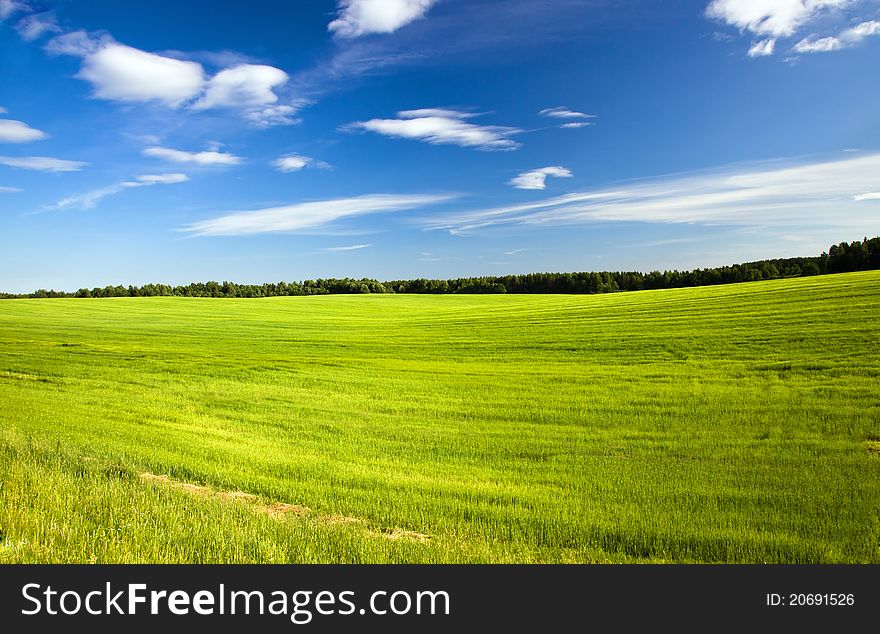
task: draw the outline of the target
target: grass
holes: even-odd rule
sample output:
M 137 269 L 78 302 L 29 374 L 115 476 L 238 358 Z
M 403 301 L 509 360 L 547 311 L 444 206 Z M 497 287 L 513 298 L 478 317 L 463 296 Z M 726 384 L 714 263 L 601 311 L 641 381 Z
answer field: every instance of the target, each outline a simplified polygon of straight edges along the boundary
M 0 302 L 0 562 L 880 562 L 880 272 L 869 272 L 701 288 L 587 296 L 348 296 L 249 299 L 124 298 L 95 300 L 12 300 Z

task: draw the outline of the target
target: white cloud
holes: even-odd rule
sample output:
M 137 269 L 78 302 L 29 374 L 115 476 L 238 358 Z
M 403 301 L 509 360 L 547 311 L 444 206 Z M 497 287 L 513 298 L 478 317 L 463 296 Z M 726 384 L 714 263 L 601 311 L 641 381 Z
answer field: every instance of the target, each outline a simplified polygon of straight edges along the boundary
M 304 98 L 280 105 L 275 90 L 285 85 L 289 78 L 287 72 L 273 66 L 243 63 L 222 70 L 208 79 L 201 64 L 147 52 L 117 43 L 107 34 L 86 32 L 81 30 L 64 34 L 49 41 L 45 48 L 50 54 L 83 57 L 83 65 L 77 76 L 93 84 L 95 97 L 112 101 L 133 102 L 157 101 L 173 108 L 189 105 L 192 110 L 201 111 L 218 108 L 229 108 L 241 111 L 246 120 L 257 127 L 264 128 L 280 125 L 293 125 L 300 121 L 293 116 L 297 110 L 308 103 Z
M 809 22 L 825 10 L 844 7 L 852 0 L 712 0 L 705 11 L 708 16 L 722 21 L 741 30 L 746 30 L 758 35 L 777 37 L 788 37 L 794 34 L 800 27 Z
M 291 154 L 278 158 L 271 163 L 277 171 L 284 172 L 295 172 L 307 167 L 312 167 L 326 169 L 330 167 L 327 163 L 302 155 Z
M 519 148 L 520 144 L 508 138 L 523 131 L 515 127 L 495 126 L 482 126 L 464 121 L 477 115 L 446 109 L 423 109 L 398 112 L 398 119 L 375 119 L 350 124 L 347 128 L 368 130 L 385 136 L 418 140 L 433 144 L 448 144 L 485 150 L 513 150 Z
M 773 55 L 775 48 L 776 40 L 773 38 L 766 39 L 754 42 L 748 51 L 747 56 L 753 58 Z
M 880 21 L 876 20 L 863 22 L 845 31 L 841 34 L 841 38 L 847 41 L 855 40 L 858 41 L 864 38 L 875 35 L 880 35 Z
M 246 113 L 245 118 L 253 125 L 260 128 L 265 128 L 282 125 L 294 125 L 299 123 L 300 119 L 294 117 L 298 109 L 296 106 L 286 105 L 271 106 L 260 109 L 256 109 Z
M 560 107 L 546 108 L 539 111 L 539 114 L 546 117 L 568 119 L 580 119 L 595 118 L 597 115 L 588 114 L 581 112 L 571 110 L 561 105 Z
M 157 184 L 173 184 L 185 182 L 190 179 L 187 175 L 180 173 L 168 173 L 170 174 L 152 175 L 141 175 L 136 177 L 136 181 L 137 181 L 146 185 Z
M 28 157 L 16 157 L 0 156 L 0 165 L 4 165 L 24 169 L 49 172 L 66 172 L 79 171 L 89 164 L 85 162 L 66 160 L 49 157 L 42 157 L 38 156 Z
M 328 252 L 342 252 L 359 250 L 371 247 L 373 244 L 356 244 L 356 245 L 336 247 L 330 247 L 322 249 L 323 251 Z
M 793 50 L 800 53 L 830 52 L 844 48 L 844 44 L 836 37 L 825 37 L 818 39 L 805 38 L 795 45 Z
M 557 177 L 572 177 L 572 172 L 566 168 L 559 166 L 551 166 L 543 168 L 527 171 L 520 174 L 509 181 L 509 184 L 518 189 L 539 190 L 545 189 L 546 185 L 546 179 L 548 176 Z
M 265 65 L 241 64 L 221 71 L 208 81 L 204 95 L 193 105 L 193 109 L 198 110 L 229 107 L 244 108 L 254 108 L 274 104 L 279 99 L 273 90 L 289 81 L 287 73 L 275 67 Z
M 59 210 L 71 208 L 86 209 L 94 208 L 105 198 L 119 193 L 128 189 L 151 186 L 159 184 L 176 184 L 190 180 L 185 174 L 177 174 L 149 175 L 138 176 L 132 181 L 124 181 L 113 185 L 88 192 L 64 198 L 50 207 L 50 209 Z
M 19 34 L 24 40 L 29 42 L 38 39 L 48 33 L 56 33 L 61 31 L 54 15 L 50 13 L 46 12 L 41 14 L 31 15 L 23 18 L 17 23 L 16 28 Z
M 1 106 L 0 107 L 0 114 L 3 114 L 8 112 L 7 109 Z
M 749 168 L 731 169 L 658 179 L 595 190 L 573 193 L 526 204 L 471 211 L 449 217 L 425 220 L 425 227 L 463 233 L 494 225 L 510 224 L 531 225 L 557 225 L 602 222 L 693 223 L 715 225 L 857 228 L 861 231 L 875 232 L 880 228 L 880 220 L 875 207 L 854 202 L 853 198 L 875 190 L 880 182 L 880 153 L 844 159 L 793 165 L 767 164 Z
M 215 150 L 211 150 L 198 152 L 190 152 L 162 147 L 150 147 L 143 150 L 143 155 L 179 163 L 192 163 L 200 166 L 223 165 L 228 166 L 237 165 L 243 162 L 244 158 L 232 154 L 219 152 Z
M 52 55 L 69 55 L 79 57 L 85 57 L 95 53 L 103 46 L 112 42 L 112 38 L 108 36 L 94 36 L 82 30 L 78 30 L 63 34 L 52 39 L 45 45 L 45 50 Z
M 9 17 L 18 12 L 24 12 L 29 11 L 28 5 L 23 2 L 16 0 L 0 0 L 0 21 L 6 20 Z
M 248 211 L 235 212 L 189 225 L 183 230 L 198 236 L 217 236 L 250 235 L 264 233 L 292 233 L 324 226 L 339 219 L 365 215 L 409 210 L 454 199 L 456 195 L 422 195 L 374 194 L 348 198 L 300 203 L 278 207 Z
M 16 187 L 4 186 L 0 186 L 0 193 L 17 193 L 23 191 L 22 189 Z
M 21 143 L 45 139 L 48 135 L 44 132 L 40 130 L 32 128 L 23 122 L 16 120 L 0 120 L 0 143 Z
M 853 196 L 853 200 L 858 202 L 859 201 L 880 200 L 880 192 L 870 192 L 866 193 Z
M 802 53 L 813 53 L 830 52 L 854 46 L 871 36 L 880 35 L 880 21 L 874 20 L 863 22 L 843 31 L 837 36 L 826 37 L 817 39 L 813 36 L 803 39 L 794 46 L 794 51 Z
M 417 19 L 422 18 L 437 0 L 338 0 L 338 17 L 328 25 L 328 30 L 343 38 L 352 38 L 375 33 L 391 33 Z
M 85 56 L 83 67 L 77 76 L 88 81 L 93 85 L 95 97 L 114 101 L 141 102 L 155 100 L 170 106 L 177 106 L 199 94 L 204 83 L 204 73 L 201 65 L 195 62 L 183 61 L 158 55 L 116 43 L 110 43 Z
M 84 193 L 67 197 L 60 200 L 48 208 L 58 210 L 70 208 L 89 209 L 94 208 L 105 198 L 123 191 L 126 187 L 122 183 Z
M 564 129 L 574 129 L 586 127 L 595 125 L 593 123 L 587 122 L 570 122 L 559 125 L 558 127 Z
M 400 111 L 397 116 L 408 119 L 432 117 L 465 119 L 479 116 L 478 113 L 472 113 L 459 111 L 449 108 L 424 108 L 420 109 L 415 109 Z

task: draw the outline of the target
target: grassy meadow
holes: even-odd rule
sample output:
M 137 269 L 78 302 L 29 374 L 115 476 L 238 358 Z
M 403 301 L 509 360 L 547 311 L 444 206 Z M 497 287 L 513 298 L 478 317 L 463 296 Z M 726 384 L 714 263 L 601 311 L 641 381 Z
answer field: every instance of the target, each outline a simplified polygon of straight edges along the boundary
M 441 296 L 381 295 L 237 299 L 154 298 L 14 300 L 0 301 L 0 562 L 880 562 L 880 271 L 697 288 L 598 295 Z

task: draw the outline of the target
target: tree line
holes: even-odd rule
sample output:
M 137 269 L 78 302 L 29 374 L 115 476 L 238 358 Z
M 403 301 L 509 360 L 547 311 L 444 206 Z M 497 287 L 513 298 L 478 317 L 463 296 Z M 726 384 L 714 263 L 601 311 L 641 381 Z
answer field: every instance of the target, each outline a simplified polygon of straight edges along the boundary
M 21 298 L 90 298 L 158 296 L 247 298 L 339 294 L 391 293 L 439 294 L 462 293 L 496 294 L 501 293 L 533 294 L 538 293 L 584 294 L 717 285 L 789 277 L 797 277 L 866 270 L 880 269 L 880 236 L 850 243 L 844 242 L 833 246 L 819 256 L 764 260 L 734 265 L 685 271 L 615 272 L 537 273 L 518 275 L 471 277 L 445 280 L 423 278 L 380 282 L 374 279 L 331 278 L 293 282 L 246 284 L 213 281 L 186 285 L 148 284 L 141 286 L 110 285 L 91 289 L 83 288 L 73 293 L 43 289 L 27 294 L 0 293 L 0 299 Z

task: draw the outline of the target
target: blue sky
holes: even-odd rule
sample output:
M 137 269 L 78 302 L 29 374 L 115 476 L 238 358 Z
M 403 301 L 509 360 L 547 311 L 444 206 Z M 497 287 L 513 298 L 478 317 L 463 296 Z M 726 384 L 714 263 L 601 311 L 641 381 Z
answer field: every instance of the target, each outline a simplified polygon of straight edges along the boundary
M 251 282 L 342 276 L 388 279 L 582 270 L 640 270 L 709 266 L 767 257 L 816 254 L 833 242 L 880 234 L 880 1 L 876 0 L 546 0 L 359 0 L 247 3 L 223 1 L 0 0 L 0 289 L 8 291 L 216 279 Z

